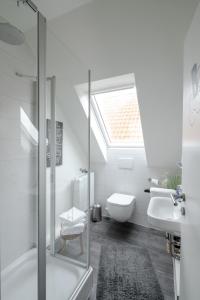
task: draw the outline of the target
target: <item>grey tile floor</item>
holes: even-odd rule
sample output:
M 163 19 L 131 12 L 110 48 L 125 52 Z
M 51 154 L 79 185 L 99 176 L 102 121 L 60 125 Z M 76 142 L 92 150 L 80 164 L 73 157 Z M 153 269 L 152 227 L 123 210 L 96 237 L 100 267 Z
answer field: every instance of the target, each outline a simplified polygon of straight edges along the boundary
M 101 250 L 101 246 L 105 244 L 112 243 L 141 246 L 147 249 L 151 258 L 153 266 L 157 275 L 165 300 L 174 300 L 173 266 L 171 256 L 167 254 L 166 249 L 165 233 L 160 232 L 156 230 L 129 223 L 119 223 L 105 217 L 101 222 L 95 223 L 91 223 L 91 264 L 94 270 L 94 284 L 90 300 L 96 300 L 96 291 L 98 276 L 98 272 Z M 80 245 L 78 239 L 69 242 L 66 249 L 66 253 L 62 254 L 78 260 L 86 262 L 86 237 L 84 237 L 84 254 L 80 255 Z
M 166 249 L 166 245 L 165 234 L 156 230 L 151 229 L 130 223 L 124 223 L 122 224 L 106 218 L 104 218 L 102 222 L 96 223 L 91 223 L 91 263 L 94 269 L 94 286 L 90 300 L 96 300 L 96 290 L 98 275 L 98 271 L 99 261 L 101 249 L 101 245 L 111 243 L 116 243 L 142 246 L 148 250 L 150 256 L 159 282 L 164 296 L 165 300 L 174 300 L 173 268 L 172 261 L 171 257 L 167 254 Z

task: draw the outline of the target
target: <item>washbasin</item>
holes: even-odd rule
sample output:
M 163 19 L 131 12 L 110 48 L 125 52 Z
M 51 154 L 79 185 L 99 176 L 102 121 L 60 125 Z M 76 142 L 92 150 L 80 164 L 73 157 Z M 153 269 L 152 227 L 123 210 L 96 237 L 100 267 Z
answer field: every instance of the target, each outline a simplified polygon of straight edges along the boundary
M 181 219 L 181 205 L 179 202 L 177 206 L 174 206 L 171 198 L 167 197 L 151 197 L 147 212 L 148 218 L 149 223 L 155 228 L 169 233 L 174 234 L 180 235 Z

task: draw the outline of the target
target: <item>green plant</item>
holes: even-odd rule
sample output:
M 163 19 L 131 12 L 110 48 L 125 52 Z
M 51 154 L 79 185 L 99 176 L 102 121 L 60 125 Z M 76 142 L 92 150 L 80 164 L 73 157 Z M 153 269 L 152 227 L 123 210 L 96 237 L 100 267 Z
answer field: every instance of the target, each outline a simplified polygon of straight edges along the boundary
M 167 188 L 172 189 L 176 189 L 178 185 L 181 185 L 181 176 L 179 175 L 172 175 L 174 176 L 169 176 L 167 179 Z

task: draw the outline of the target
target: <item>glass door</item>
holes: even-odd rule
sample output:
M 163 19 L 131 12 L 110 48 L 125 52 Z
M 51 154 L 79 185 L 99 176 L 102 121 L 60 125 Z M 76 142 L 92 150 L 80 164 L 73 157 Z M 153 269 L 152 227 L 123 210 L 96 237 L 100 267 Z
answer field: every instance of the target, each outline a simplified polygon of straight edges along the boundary
M 89 251 L 90 195 L 89 191 L 90 179 L 90 168 L 89 163 L 90 151 L 89 96 L 88 71 L 81 63 L 76 56 L 69 51 L 69 47 L 61 42 L 59 36 L 61 31 L 58 23 L 53 21 L 48 23 L 47 30 L 47 128 L 47 196 L 46 200 L 47 206 L 47 243 L 49 251 L 47 257 L 47 295 L 49 295 L 52 286 L 48 286 L 48 281 L 56 287 L 54 298 L 62 300 L 71 299 L 76 293 L 80 285 L 81 281 L 87 273 L 89 266 Z M 52 271 L 55 267 L 57 271 L 57 277 L 52 279 Z M 54 266 L 48 273 L 48 265 Z
M 45 230 L 45 178 L 44 174 L 45 170 L 46 154 L 45 123 L 45 70 L 45 20 L 31 1 L 23 1 L 1 0 L 0 5 L 0 121 L 0 178 L 1 184 L 0 195 L 1 263 L 1 300 L 20 300 L 24 299 L 37 300 L 44 300 L 46 287 L 45 282 L 46 267 L 45 260 L 46 251 Z
M 38 11 L 36 6 L 29 0 L 25 1 L 1 0 L 0 5 L 0 153 L 0 187 L 1 271 L 1 300 L 60 300 L 75 299 L 80 292 L 81 285 L 91 271 L 90 266 L 89 238 L 91 185 L 90 164 L 90 119 L 89 74 L 78 58 L 69 51 L 69 47 L 60 42 L 59 35 L 61 31 L 55 22 L 49 23 L 47 29 L 47 48 L 46 44 L 46 20 Z M 86 299 L 89 292 L 86 287 L 81 295 L 81 299 Z M 47 66 L 47 76 L 45 71 Z

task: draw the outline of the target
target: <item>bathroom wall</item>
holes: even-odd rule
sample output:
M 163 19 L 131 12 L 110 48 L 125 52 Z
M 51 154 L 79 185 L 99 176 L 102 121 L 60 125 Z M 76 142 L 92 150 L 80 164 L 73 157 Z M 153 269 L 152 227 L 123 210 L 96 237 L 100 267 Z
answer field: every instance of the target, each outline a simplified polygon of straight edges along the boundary
M 200 196 L 199 189 L 200 167 L 200 87 L 200 79 L 199 75 L 200 67 L 200 38 L 199 34 L 200 22 L 200 5 L 199 5 L 187 34 L 184 47 L 184 86 L 183 109 L 183 188 L 186 196 L 185 209 L 185 216 L 183 219 L 181 231 L 181 257 L 180 300 L 199 300 L 200 296 L 199 280 L 200 276 L 200 261 L 199 257 L 200 251 Z M 196 63 L 196 73 L 194 66 Z
M 92 1 L 92 2 L 57 18 L 51 20 L 50 25 L 59 38 L 82 62 L 92 70 L 92 81 L 100 80 L 134 72 L 135 75 L 141 114 L 147 158 L 149 166 L 166 167 L 175 165 L 181 158 L 182 112 L 182 65 L 183 44 L 186 31 L 190 22 L 198 0 L 185 1 L 181 0 L 172 1 L 144 0 L 129 0 L 125 1 L 117 0 Z
M 58 216 L 63 212 L 72 207 L 73 203 L 73 179 L 81 175 L 80 168 L 86 168 L 86 170 L 88 166 L 87 153 L 83 149 L 80 144 L 73 132 L 65 115 L 63 112 L 62 106 L 59 102 L 58 98 L 56 98 L 56 120 L 63 122 L 63 164 L 60 166 L 56 166 L 56 218 L 57 234 L 59 234 L 59 220 Z M 50 168 L 47 168 L 47 242 L 49 242 L 50 232 Z M 66 92 L 67 95 L 67 89 Z
M 24 126 L 24 118 L 34 125 L 36 124 L 36 104 L 33 84 L 32 80 L 20 78 L 15 75 L 16 71 L 23 72 L 26 74 L 34 74 L 36 63 L 33 54 L 27 44 L 20 46 L 10 46 L 0 41 L 0 137 L 0 193 L 1 205 L 0 209 L 1 217 L 1 229 L 2 267 L 4 267 L 31 247 L 33 243 L 35 210 L 37 189 L 37 148 L 36 143 Z
M 0 145 L 0 195 L 1 199 L 0 208 L 1 215 L 0 219 L 1 225 L 2 269 L 33 246 L 36 241 L 36 218 L 37 188 L 37 143 L 23 125 L 23 118 L 28 119 L 33 126 L 37 132 L 36 126 L 37 120 L 37 110 L 35 90 L 35 83 L 31 80 L 18 77 L 15 74 L 16 71 L 26 74 L 36 74 L 36 62 L 33 49 L 29 45 L 25 44 L 19 47 L 9 46 L 0 41 Z M 68 122 L 59 100 L 58 96 L 56 99 L 56 119 L 63 122 L 64 129 L 63 142 L 63 165 L 56 167 L 56 215 L 69 208 L 72 204 L 71 183 L 74 178 L 80 175 L 79 169 L 86 167 L 87 162 L 86 157 L 86 153 L 80 145 Z M 47 170 L 47 235 L 49 236 L 49 171 L 49 167 Z M 62 97 L 67 97 L 67 86 Z M 34 32 L 32 41 L 34 44 Z
M 176 168 L 149 168 L 147 165 L 145 152 L 144 148 L 132 148 L 122 149 L 109 148 L 108 151 L 108 160 L 106 164 L 98 163 L 92 163 L 92 169 L 95 173 L 95 201 L 102 204 L 103 208 L 105 208 L 106 200 L 111 194 L 116 192 L 135 195 L 136 199 L 136 208 L 132 217 L 130 221 L 134 223 L 148 227 L 147 213 L 147 209 L 150 198 L 150 194 L 144 193 L 144 189 L 149 187 L 148 177 L 157 178 L 163 178 L 167 174 L 173 174 L 176 172 Z M 133 167 L 129 169 L 123 168 L 123 162 L 122 165 L 120 159 L 124 159 L 127 158 L 133 158 Z M 107 214 L 104 209 L 103 212 L 106 216 Z
M 52 31 L 47 21 L 47 51 L 46 56 L 47 78 L 54 75 L 56 78 L 56 86 L 55 91 L 56 95 L 55 99 L 56 103 L 56 120 L 63 122 L 64 133 L 63 134 L 63 165 L 59 166 L 56 166 L 56 217 L 57 229 L 59 230 L 58 225 L 59 221 L 58 217 L 60 213 L 71 207 L 72 203 L 72 182 L 74 178 L 81 175 L 80 168 L 87 168 L 88 160 L 87 161 L 88 145 L 88 122 L 81 105 L 75 89 L 76 85 L 81 82 L 87 82 L 88 78 L 88 71 L 67 47 L 66 48 L 63 44 Z M 47 168 L 47 241 L 49 244 L 50 228 L 50 168 Z M 46 93 L 47 97 L 47 118 L 50 118 L 50 85 L 48 80 Z M 26 36 L 32 49 L 36 49 L 33 41 L 33 32 L 31 29 Z M 74 124 L 78 125 L 77 128 Z

